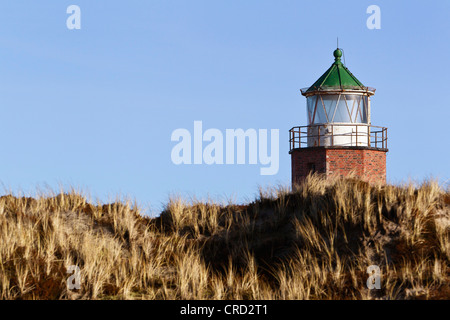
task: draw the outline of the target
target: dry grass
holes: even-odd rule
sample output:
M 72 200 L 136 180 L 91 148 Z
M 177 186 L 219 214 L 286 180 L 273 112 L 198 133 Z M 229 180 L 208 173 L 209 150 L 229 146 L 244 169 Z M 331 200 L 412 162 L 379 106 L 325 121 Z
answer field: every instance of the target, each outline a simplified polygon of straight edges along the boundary
M 0 299 L 450 299 L 450 193 L 431 180 L 418 186 L 371 185 L 354 179 L 325 181 L 316 176 L 312 176 L 292 190 L 284 188 L 261 190 L 258 199 L 245 206 L 195 202 L 188 203 L 181 199 L 172 199 L 158 218 L 143 217 L 136 205 L 126 201 L 105 205 L 89 203 L 85 197 L 75 192 L 32 198 L 5 196 L 0 198 Z M 372 264 L 381 268 L 381 290 L 367 290 L 367 268 Z M 67 289 L 68 269 L 73 264 L 81 269 L 81 289 Z

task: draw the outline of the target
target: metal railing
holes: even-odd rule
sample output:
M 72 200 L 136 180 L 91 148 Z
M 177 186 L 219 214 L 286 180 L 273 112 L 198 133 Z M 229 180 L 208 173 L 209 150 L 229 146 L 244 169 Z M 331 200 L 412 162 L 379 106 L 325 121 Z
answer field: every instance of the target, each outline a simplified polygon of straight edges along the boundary
M 293 127 L 290 131 L 290 150 L 309 147 L 336 147 L 340 146 L 355 147 L 355 146 L 382 149 L 387 149 L 387 128 L 385 127 L 374 126 L 365 124 L 321 124 L 306 126 Z

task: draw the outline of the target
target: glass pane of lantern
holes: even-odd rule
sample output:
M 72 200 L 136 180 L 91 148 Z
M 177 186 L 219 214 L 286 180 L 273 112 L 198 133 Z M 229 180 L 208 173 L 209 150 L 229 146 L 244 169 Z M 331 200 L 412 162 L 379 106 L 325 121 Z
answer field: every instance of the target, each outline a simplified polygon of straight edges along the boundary
M 337 104 L 335 115 L 333 121 L 334 122 L 352 122 L 350 117 L 349 110 L 348 110 L 345 97 L 344 96 L 346 95 L 342 95 Z
M 360 120 L 360 116 L 358 110 L 359 103 L 361 96 L 357 95 L 346 95 L 346 99 L 348 108 L 351 115 L 351 121 L 354 122 L 361 122 Z
M 325 110 L 328 118 L 328 122 L 332 122 L 332 118 L 335 110 L 337 99 L 338 101 L 339 95 L 323 95 L 322 98 Z
M 363 123 L 361 116 L 361 113 L 359 107 L 356 110 L 355 121 L 354 119 L 355 123 Z
M 324 108 L 323 103 L 322 96 L 319 96 L 319 100 L 318 98 L 315 114 L 314 123 L 327 123 L 327 117 L 326 117 Z
M 313 120 L 314 110 L 316 103 L 317 96 L 311 96 L 307 98 L 307 114 L 308 124 L 311 124 Z
M 368 112 L 368 98 L 367 96 L 363 96 L 361 97 L 360 106 L 360 112 L 361 116 L 359 117 L 362 117 L 361 120 L 362 123 L 367 123 L 368 121 L 367 110 Z

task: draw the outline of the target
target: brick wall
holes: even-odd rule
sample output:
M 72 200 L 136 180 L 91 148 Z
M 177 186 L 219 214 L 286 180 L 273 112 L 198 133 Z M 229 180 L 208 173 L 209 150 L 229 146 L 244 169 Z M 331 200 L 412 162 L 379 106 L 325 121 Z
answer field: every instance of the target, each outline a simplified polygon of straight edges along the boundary
M 319 173 L 326 173 L 326 148 L 306 148 L 304 149 L 298 149 L 294 150 L 291 154 L 291 158 L 292 182 L 298 182 L 303 178 L 307 176 L 311 169 L 310 170 L 309 164 L 315 164 L 315 171 Z
M 310 148 L 296 149 L 291 152 L 292 183 L 298 182 L 307 176 L 311 170 L 316 172 L 325 174 L 327 176 L 333 175 L 346 176 L 352 172 L 358 176 L 363 180 L 370 182 L 386 182 L 386 151 L 377 149 L 363 148 L 331 148 L 319 147 L 315 148 Z

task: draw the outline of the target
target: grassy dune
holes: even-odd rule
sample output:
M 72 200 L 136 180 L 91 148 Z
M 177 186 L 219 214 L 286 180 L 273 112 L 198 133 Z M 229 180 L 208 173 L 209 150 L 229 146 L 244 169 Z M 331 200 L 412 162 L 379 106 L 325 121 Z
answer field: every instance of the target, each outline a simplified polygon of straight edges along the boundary
M 315 175 L 291 191 L 283 188 L 261 191 L 256 201 L 244 206 L 195 202 L 189 203 L 181 199 L 171 199 L 158 218 L 143 217 L 135 204 L 124 202 L 102 205 L 89 203 L 85 197 L 75 192 L 31 198 L 7 196 L 0 197 L 0 299 L 450 299 L 450 192 L 432 181 L 416 186 L 371 185 L 354 179 L 324 181 Z M 367 267 L 375 264 L 381 268 L 381 290 L 367 290 Z M 81 288 L 72 290 L 67 288 L 68 269 L 73 264 L 81 269 Z

